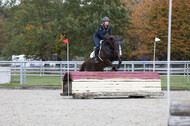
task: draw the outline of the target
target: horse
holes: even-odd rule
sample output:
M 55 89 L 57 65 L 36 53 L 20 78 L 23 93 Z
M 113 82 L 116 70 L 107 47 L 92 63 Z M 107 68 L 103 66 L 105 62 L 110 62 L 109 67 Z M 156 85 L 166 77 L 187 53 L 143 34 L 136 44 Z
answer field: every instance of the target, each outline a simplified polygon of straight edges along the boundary
M 99 63 L 95 63 L 94 60 L 94 58 L 90 58 L 85 61 L 81 66 L 80 72 L 81 71 L 104 71 L 104 68 L 110 66 L 112 67 L 111 71 L 118 71 L 122 62 L 121 57 L 120 59 L 121 53 L 121 49 L 122 41 L 123 39 L 112 36 L 109 37 L 109 38 L 103 41 L 102 42 L 100 45 L 100 51 L 99 49 L 98 59 Z M 116 67 L 112 64 L 113 61 L 117 61 L 115 60 L 119 61 L 119 62 Z

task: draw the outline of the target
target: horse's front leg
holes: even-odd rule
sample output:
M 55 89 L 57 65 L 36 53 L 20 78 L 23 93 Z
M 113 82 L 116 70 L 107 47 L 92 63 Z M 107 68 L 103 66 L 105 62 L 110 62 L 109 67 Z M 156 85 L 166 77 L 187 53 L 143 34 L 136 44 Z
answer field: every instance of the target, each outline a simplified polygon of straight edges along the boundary
M 121 65 L 122 61 L 120 57 L 118 57 L 118 60 L 119 62 L 116 68 L 119 69 Z
M 115 64 L 111 64 L 113 63 L 109 60 L 105 60 L 105 62 L 107 65 L 112 67 L 112 71 L 118 71 L 118 69 L 113 65 Z

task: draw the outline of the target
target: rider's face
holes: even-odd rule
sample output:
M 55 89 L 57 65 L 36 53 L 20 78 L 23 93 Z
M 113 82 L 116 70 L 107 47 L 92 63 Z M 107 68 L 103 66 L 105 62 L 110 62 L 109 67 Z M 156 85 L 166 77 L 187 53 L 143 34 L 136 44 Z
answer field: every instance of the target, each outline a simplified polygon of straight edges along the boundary
M 110 23 L 107 21 L 105 21 L 104 24 L 107 25 Z

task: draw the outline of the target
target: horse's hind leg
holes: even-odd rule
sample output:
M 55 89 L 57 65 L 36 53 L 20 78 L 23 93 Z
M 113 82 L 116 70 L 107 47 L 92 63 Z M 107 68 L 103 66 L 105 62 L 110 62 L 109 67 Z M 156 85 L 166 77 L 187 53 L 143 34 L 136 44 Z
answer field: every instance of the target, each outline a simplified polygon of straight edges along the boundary
M 85 71 L 86 67 L 86 60 L 81 66 L 80 71 Z

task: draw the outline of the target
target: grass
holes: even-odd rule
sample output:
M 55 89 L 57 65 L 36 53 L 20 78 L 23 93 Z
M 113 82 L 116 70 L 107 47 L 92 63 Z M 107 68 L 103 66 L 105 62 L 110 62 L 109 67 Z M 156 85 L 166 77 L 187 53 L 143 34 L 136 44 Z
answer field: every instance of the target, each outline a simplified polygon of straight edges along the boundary
M 28 83 L 21 85 L 24 86 L 61 86 L 62 83 L 60 81 L 60 77 L 58 76 L 40 76 L 42 77 L 38 76 L 27 76 L 26 78 L 26 82 Z M 181 76 L 172 76 L 171 75 L 170 80 L 171 89 L 190 89 L 190 83 L 187 83 L 187 77 Z M 12 79 L 12 82 L 7 84 L 0 84 L 0 87 L 10 87 L 21 86 L 19 81 L 20 77 L 19 79 L 20 76 L 12 76 L 11 81 Z M 166 89 L 167 87 L 167 76 L 160 76 L 161 78 L 161 83 L 162 89 Z
M 5 60 L 6 60 L 6 56 L 5 58 L 4 56 L 0 55 L 0 61 Z
M 171 89 L 190 89 L 190 83 L 187 83 L 187 77 L 185 76 L 186 77 L 182 76 L 170 76 L 170 85 Z M 161 78 L 161 83 L 162 89 L 166 89 L 167 87 L 167 76 L 160 76 Z
M 60 77 L 56 76 L 40 76 L 42 77 L 38 76 L 27 76 L 26 79 L 26 84 L 21 85 L 24 86 L 61 86 Z M 8 87 L 21 86 L 19 80 L 20 80 L 20 76 L 12 76 L 11 79 L 11 83 L 5 84 L 0 84 L 0 87 Z

